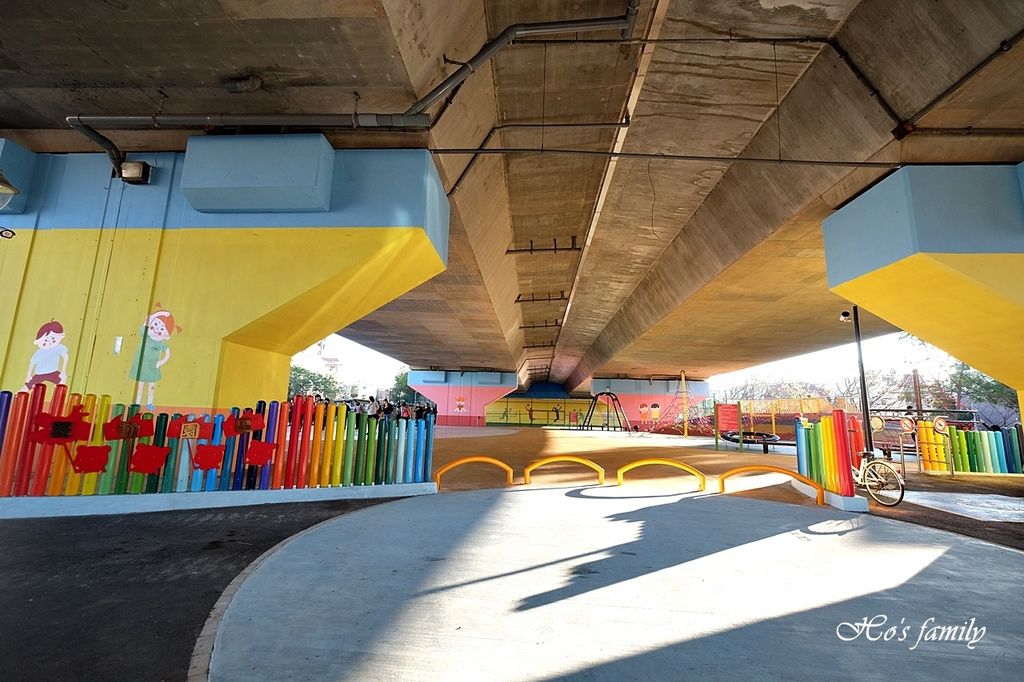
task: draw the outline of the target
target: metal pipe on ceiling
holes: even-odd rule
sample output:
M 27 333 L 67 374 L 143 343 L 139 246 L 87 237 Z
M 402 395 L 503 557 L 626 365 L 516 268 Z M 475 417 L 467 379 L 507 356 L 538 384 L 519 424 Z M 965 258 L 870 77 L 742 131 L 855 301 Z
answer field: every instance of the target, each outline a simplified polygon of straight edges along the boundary
M 631 38 L 635 25 L 639 11 L 640 0 L 627 0 L 626 16 L 627 24 L 622 30 L 620 34 L 622 39 L 627 40 Z
M 556 45 L 560 44 L 631 45 L 703 43 L 744 43 L 767 44 L 806 44 L 810 45 L 827 43 L 831 40 L 826 37 L 740 37 L 699 37 L 677 38 L 630 38 L 626 39 L 602 38 L 569 38 L 518 40 L 513 43 L 514 46 L 525 45 L 541 45 L 545 44 Z
M 125 154 L 118 148 L 114 142 L 90 126 L 82 122 L 78 116 L 69 116 L 66 120 L 68 124 L 71 128 L 84 135 L 106 151 L 114 168 L 114 172 L 119 178 L 121 173 L 121 166 L 125 159 Z
M 507 129 L 563 128 L 570 129 L 592 129 L 625 128 L 629 126 L 629 119 L 618 122 L 589 122 L 567 123 L 517 122 L 500 124 L 492 127 L 478 146 L 478 149 L 486 148 L 495 133 Z M 459 176 L 447 192 L 447 197 L 452 197 L 460 188 L 462 183 L 478 160 L 479 156 L 474 155 L 463 169 Z
M 617 29 L 624 30 L 630 28 L 635 19 L 630 22 L 628 15 L 620 17 L 517 24 L 510 25 L 496 37 L 487 43 L 472 57 L 422 98 L 413 104 L 404 114 L 411 115 L 423 112 L 443 97 L 446 92 L 460 84 L 485 63 L 498 51 L 515 40 L 532 36 Z
M 163 114 L 148 116 L 100 116 L 80 115 L 67 117 L 67 124 L 78 129 L 85 127 L 91 128 L 139 130 L 144 129 L 175 129 L 221 127 L 295 127 L 329 129 L 350 129 L 371 128 L 425 130 L 430 128 L 430 118 L 425 114 L 414 115 L 366 113 L 340 114 Z
M 801 159 L 766 157 L 739 157 L 708 155 L 694 155 L 646 152 L 551 148 L 529 147 L 516 147 L 514 148 L 437 148 L 428 150 L 433 154 L 439 155 L 508 154 L 543 154 L 580 155 L 619 158 L 657 159 L 670 161 L 693 162 L 749 163 L 780 165 L 825 166 L 859 168 L 897 169 L 909 164 L 897 162 L 849 161 L 845 160 Z M 916 162 L 912 165 L 958 165 L 954 162 L 929 164 Z
M 981 71 L 998 58 L 1007 53 L 1024 38 L 1024 28 L 1008 38 L 1000 42 L 996 49 L 983 59 L 914 114 L 897 125 L 892 132 L 893 136 L 898 140 L 903 138 L 912 133 L 916 130 L 916 123 L 947 97 L 956 92 Z
M 403 113 L 297 114 L 288 115 L 270 114 L 240 115 L 216 114 L 130 116 L 68 116 L 65 121 L 73 129 L 83 134 L 107 151 L 118 175 L 125 156 L 115 143 L 96 129 L 171 129 L 222 127 L 290 127 L 347 130 L 370 128 L 390 130 L 430 130 L 433 124 L 425 111 L 448 93 L 452 93 L 478 68 L 488 61 L 498 50 L 519 38 L 541 35 L 621 29 L 623 38 L 631 35 L 638 11 L 639 0 L 627 0 L 626 15 L 613 17 L 515 24 L 508 27 L 481 48 L 477 53 Z

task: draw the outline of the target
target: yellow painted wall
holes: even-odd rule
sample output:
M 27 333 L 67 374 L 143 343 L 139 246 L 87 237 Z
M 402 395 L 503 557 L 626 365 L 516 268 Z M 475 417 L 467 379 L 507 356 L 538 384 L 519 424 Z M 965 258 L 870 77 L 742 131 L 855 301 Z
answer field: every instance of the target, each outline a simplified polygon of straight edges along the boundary
M 1014 253 L 988 254 L 934 254 L 918 253 L 836 286 L 833 291 L 1013 388 L 1024 389 L 1024 284 L 1024 254 Z
M 128 374 L 140 343 L 142 326 L 157 304 L 173 313 L 182 330 L 167 341 L 172 355 L 155 390 L 157 406 L 222 407 L 251 404 L 254 400 L 285 397 L 290 356 L 443 271 L 445 266 L 424 231 L 417 227 L 357 228 L 113 229 L 20 230 L 16 239 L 0 244 L 0 372 L 0 388 L 21 390 L 39 326 L 55 318 L 65 327 L 64 345 L 70 350 L 69 383 L 71 392 L 111 394 L 116 401 L 132 402 L 136 383 Z M 120 354 L 113 354 L 116 336 L 124 337 Z
M 570 426 L 569 414 L 573 409 L 579 412 L 578 424 L 583 422 L 590 405 L 590 399 L 548 399 L 502 398 L 487 405 L 485 413 L 486 424 L 541 425 Z M 606 403 L 599 401 L 595 409 L 593 424 L 598 427 L 604 423 L 605 415 L 610 414 Z M 530 421 L 526 405 L 532 405 L 534 420 Z M 557 405 L 560 409 L 559 420 L 555 421 L 555 412 L 551 409 Z M 618 425 L 613 415 L 610 419 L 610 425 Z

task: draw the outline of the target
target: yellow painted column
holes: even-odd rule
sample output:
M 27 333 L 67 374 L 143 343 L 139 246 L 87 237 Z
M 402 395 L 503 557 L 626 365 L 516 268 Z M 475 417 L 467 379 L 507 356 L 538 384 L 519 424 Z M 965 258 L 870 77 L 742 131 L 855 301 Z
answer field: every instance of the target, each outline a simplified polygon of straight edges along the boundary
M 251 405 L 257 400 L 279 398 L 286 392 L 291 355 L 358 319 L 443 271 L 446 266 L 423 228 L 411 227 L 129 228 L 75 228 L 19 231 L 18 239 L 5 242 L 0 288 L 17 294 L 0 296 L 0 322 L 10 322 L 0 340 L 0 389 L 22 389 L 41 348 L 38 333 L 43 325 L 57 320 L 63 329 L 59 341 L 67 356 L 67 381 L 70 392 L 112 396 L 114 402 L 152 404 L 158 409 L 186 413 L 204 409 Z

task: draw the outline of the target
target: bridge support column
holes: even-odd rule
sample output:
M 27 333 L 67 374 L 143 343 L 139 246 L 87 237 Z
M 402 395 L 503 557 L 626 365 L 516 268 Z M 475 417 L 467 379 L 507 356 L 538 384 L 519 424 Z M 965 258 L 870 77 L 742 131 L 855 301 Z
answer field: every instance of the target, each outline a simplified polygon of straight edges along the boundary
M 437 404 L 438 413 L 437 420 L 438 425 L 471 426 L 486 426 L 485 409 L 487 405 L 515 390 L 518 382 L 515 373 L 506 372 L 450 371 L 436 371 L 414 370 L 409 373 L 408 385 Z
M 1024 289 L 1021 285 L 1024 261 L 1024 164 L 1013 166 L 910 167 L 899 170 L 824 221 L 824 237 L 830 289 L 880 317 L 934 345 L 1017 390 L 1024 389 Z
M 23 390 L 30 375 L 54 382 L 62 372 L 72 392 L 110 394 L 116 402 L 152 403 L 169 411 L 251 404 L 258 399 L 283 399 L 286 395 L 291 355 L 351 323 L 446 269 L 448 204 L 430 155 L 422 150 L 333 150 L 321 135 L 192 137 L 186 152 L 131 155 L 153 167 L 150 185 L 130 185 L 111 177 L 109 161 L 103 154 L 3 154 L 0 158 L 32 161 L 32 183 L 24 183 L 25 200 L 0 220 L 17 234 L 0 245 L 0 389 Z

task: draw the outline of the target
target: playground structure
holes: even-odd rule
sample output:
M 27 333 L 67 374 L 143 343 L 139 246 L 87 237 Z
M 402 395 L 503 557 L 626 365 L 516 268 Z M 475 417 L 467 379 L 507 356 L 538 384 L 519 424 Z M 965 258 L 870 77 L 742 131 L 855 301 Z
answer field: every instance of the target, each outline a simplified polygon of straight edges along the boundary
M 550 426 L 588 430 L 613 430 L 630 431 L 631 423 L 617 395 L 609 391 L 602 391 L 588 398 L 534 398 L 514 396 L 504 397 L 489 404 L 486 409 L 486 421 L 487 425 L 532 426 Z
M 605 430 L 615 430 L 630 431 L 630 423 L 617 395 L 610 391 L 601 391 L 593 396 L 588 410 L 580 428 L 586 430 L 592 430 L 596 427 Z M 605 405 L 603 422 L 595 423 L 595 418 L 598 413 L 598 405 Z
M 548 426 L 578 429 L 593 401 L 589 398 L 532 398 L 511 396 L 499 399 L 487 405 L 485 413 L 487 425 L 518 426 Z M 607 406 L 602 403 L 596 413 L 598 421 L 603 420 Z
M 689 418 L 687 422 L 676 421 L 670 424 L 658 423 L 653 430 L 657 432 L 688 435 L 696 435 L 714 437 L 716 406 L 724 404 L 739 405 L 739 415 L 736 424 L 730 428 L 722 426 L 720 431 L 740 431 L 740 426 L 745 434 L 764 433 L 779 436 L 780 442 L 793 444 L 795 436 L 792 425 L 797 417 L 817 418 L 824 414 L 830 414 L 837 409 L 852 411 L 856 410 L 847 399 L 840 397 L 831 401 L 822 397 L 806 397 L 808 398 L 742 400 L 725 403 L 712 399 L 703 401 L 689 410 Z
M 288 489 L 428 482 L 432 459 L 434 426 L 433 420 L 380 419 L 349 411 L 344 404 L 316 402 L 312 396 L 297 396 L 291 401 L 258 401 L 255 406 L 188 415 L 144 412 L 139 405 L 112 404 L 110 396 L 68 394 L 66 386 L 56 385 L 46 408 L 46 385 L 37 385 L 31 393 L 0 391 L 0 496 L 60 496 Z

